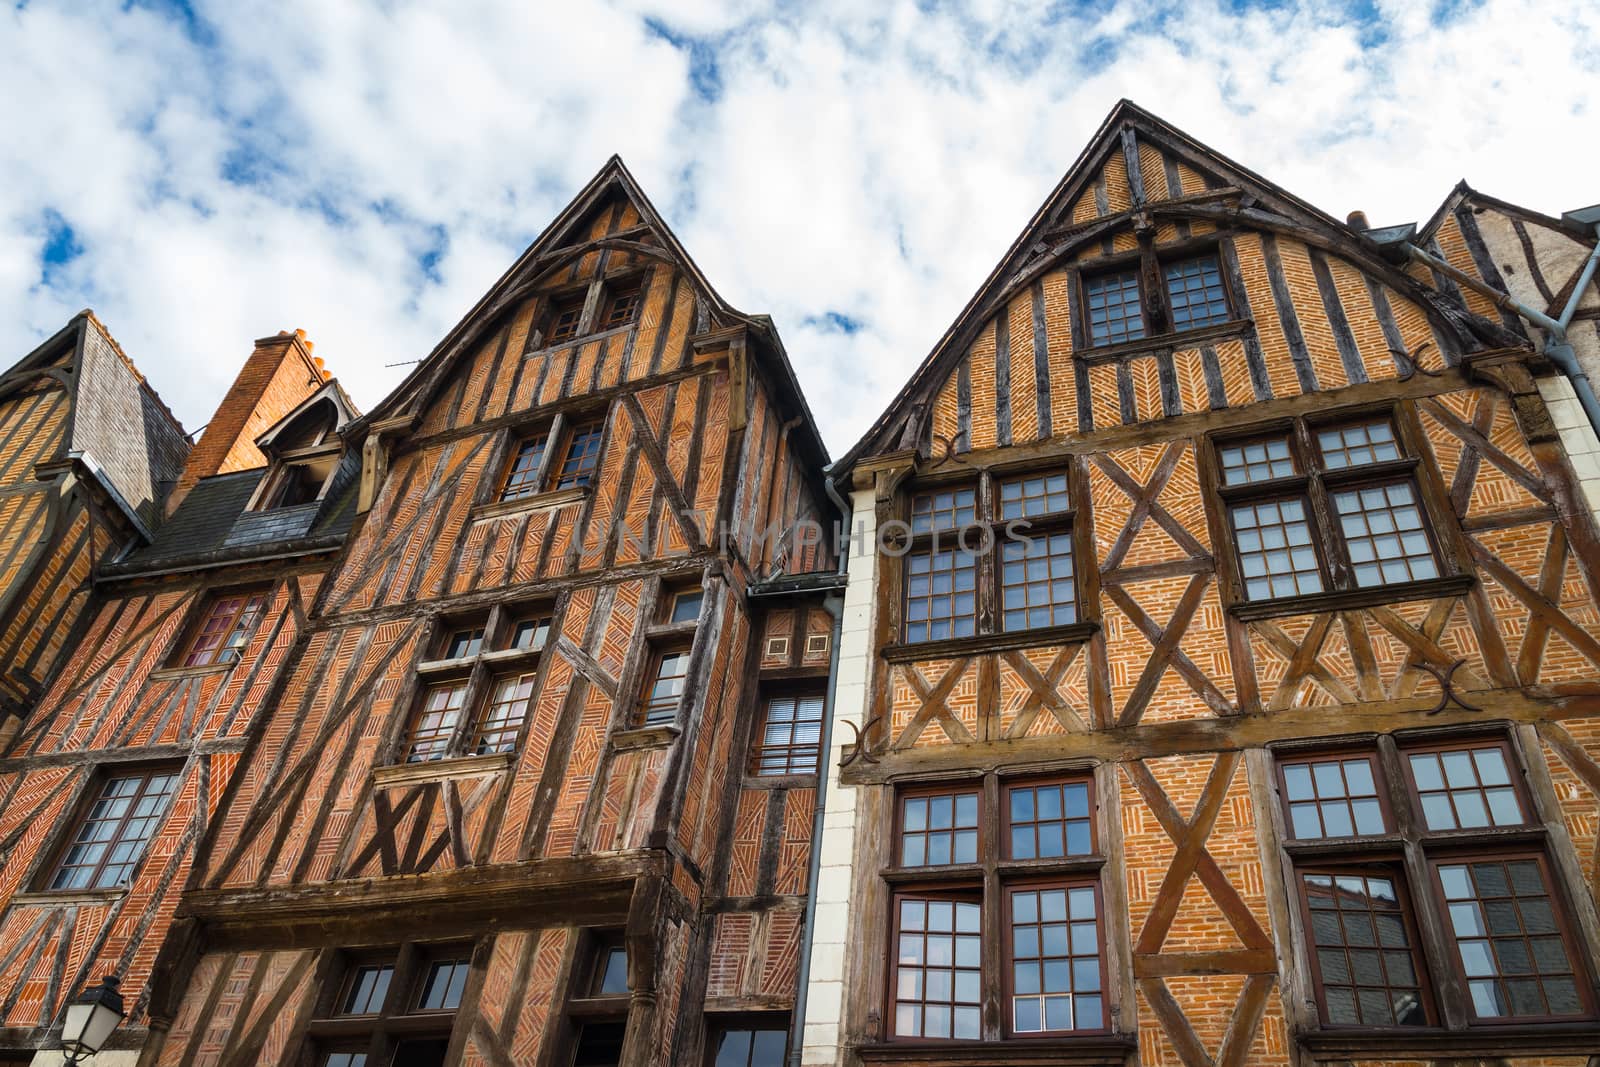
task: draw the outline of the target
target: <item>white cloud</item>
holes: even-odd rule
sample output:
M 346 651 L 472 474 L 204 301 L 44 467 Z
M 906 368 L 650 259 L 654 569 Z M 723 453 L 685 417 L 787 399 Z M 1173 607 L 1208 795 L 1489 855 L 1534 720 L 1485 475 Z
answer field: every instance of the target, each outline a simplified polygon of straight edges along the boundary
M 0 339 L 14 360 L 83 305 L 93 304 L 191 428 L 203 424 L 254 336 L 301 325 L 361 403 L 370 406 L 428 350 L 612 151 L 621 152 L 717 287 L 740 308 L 774 314 L 834 452 L 850 445 L 941 334 L 1118 97 L 1127 96 L 1337 216 L 1360 206 L 1377 222 L 1423 218 L 1462 175 L 1484 190 L 1551 212 L 1595 200 L 1600 11 L 1524 0 L 1486 0 L 1432 24 L 1425 4 L 1382 0 L 1369 22 L 1319 3 L 1259 9 L 1205 2 L 1050 5 L 994 0 L 962 4 L 660 0 L 587 4 L 201 2 L 192 25 L 174 8 L 128 7 L 106 0 L 65 11 L 35 2 L 0 15 L 9 63 L 0 69 L 6 136 L 0 143 Z M 42 260 L 53 216 L 66 220 L 83 255 L 44 276 Z M 830 312 L 861 324 L 853 334 L 829 325 Z

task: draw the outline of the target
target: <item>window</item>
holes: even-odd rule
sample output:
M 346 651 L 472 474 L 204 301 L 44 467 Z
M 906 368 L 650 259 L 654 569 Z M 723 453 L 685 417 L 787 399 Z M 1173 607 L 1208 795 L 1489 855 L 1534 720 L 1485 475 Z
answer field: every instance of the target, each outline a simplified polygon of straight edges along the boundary
M 254 510 L 261 511 L 295 507 L 312 503 L 319 499 L 338 458 L 337 454 L 317 461 L 279 462 L 268 475 L 270 483 L 264 490 Z
M 516 441 L 500 479 L 497 500 L 504 502 L 533 497 L 543 493 L 584 487 L 591 483 L 597 465 L 605 420 L 595 419 L 573 423 L 568 416 L 558 414 L 550 428 L 529 433 Z
M 553 299 L 546 314 L 545 325 L 545 344 L 549 345 L 572 339 L 578 335 L 581 323 L 586 294 L 580 292 Z
M 82 816 L 68 846 L 48 883 L 51 890 L 118 888 L 128 882 L 165 814 L 179 778 L 175 770 L 162 770 L 108 777 L 99 787 L 91 806 Z
M 699 589 L 676 592 L 671 597 L 667 622 L 672 625 L 694 623 L 698 621 L 703 600 L 703 592 Z
M 238 662 L 264 613 L 266 600 L 265 593 L 252 591 L 220 594 L 213 597 L 181 656 L 181 666 L 195 667 Z
M 576 1067 L 615 1067 L 620 1064 L 630 999 L 627 975 L 627 956 L 621 933 L 614 931 L 589 931 L 581 941 L 573 971 L 572 988 L 567 1009 L 572 1064 Z
M 710 1045 L 712 1067 L 784 1067 L 788 1035 L 787 1030 L 777 1025 L 763 1027 L 724 1027 L 714 1031 Z
M 1093 789 L 1088 778 L 1005 781 L 986 790 L 983 783 L 907 788 L 898 795 L 894 869 L 885 873 L 894 884 L 889 1012 L 892 1038 L 976 1040 L 1103 1032 L 1109 1028 L 1098 873 L 1103 863 L 1093 825 Z M 996 973 L 985 962 L 985 943 L 995 946 Z M 984 795 L 999 797 L 999 811 L 985 811 Z M 989 1033 L 984 1017 L 999 1018 L 999 1028 Z
M 1279 786 L 1290 836 L 1283 844 L 1299 903 L 1319 1015 L 1327 1027 L 1391 1028 L 1441 1025 L 1436 999 L 1456 998 L 1456 1013 L 1477 1022 L 1576 1018 L 1593 1013 L 1576 945 L 1571 939 L 1545 857 L 1542 823 L 1534 818 L 1509 743 L 1493 738 L 1402 748 L 1384 736 L 1374 748 L 1278 758 Z M 1450 959 L 1429 961 L 1421 951 L 1425 927 L 1454 948 Z M 1403 782 L 1409 802 L 1397 811 L 1387 806 L 1385 782 Z M 1489 835 L 1508 826 L 1527 830 L 1511 846 Z M 1424 884 L 1416 884 L 1408 871 L 1427 871 Z
M 962 485 L 913 491 L 910 501 L 910 541 L 905 561 L 904 640 L 911 643 L 963 638 L 994 630 L 1012 632 L 1070 625 L 1078 621 L 1073 519 L 1068 473 L 1061 469 L 1014 476 L 992 476 L 991 492 L 979 493 L 980 486 Z
M 762 733 L 751 761 L 754 774 L 759 776 L 811 775 L 817 773 L 820 756 L 821 730 L 825 697 L 818 695 L 776 695 L 766 700 Z
M 635 278 L 608 287 L 607 301 L 600 322 L 600 330 L 610 330 L 626 325 L 636 319 L 642 303 L 642 279 Z
M 525 438 L 519 442 L 507 471 L 500 496 L 500 500 L 511 500 L 533 495 L 539 492 L 539 476 L 546 450 L 547 434 L 537 433 Z
M 1083 321 L 1091 347 L 1125 343 L 1168 331 L 1183 331 L 1230 321 L 1232 316 L 1217 254 L 1210 252 L 1181 259 L 1160 261 L 1147 256 L 1137 265 L 1086 275 L 1083 280 Z M 1165 305 L 1146 307 L 1140 273 L 1151 279 L 1159 276 L 1164 287 Z
M 553 618 L 545 612 L 501 606 L 475 621 L 451 623 L 431 645 L 439 658 L 419 665 L 421 681 L 415 709 L 400 743 L 400 761 L 409 763 L 426 762 L 458 756 L 489 755 L 514 752 L 535 695 L 538 660 L 549 638 Z
M 617 935 L 610 935 L 599 940 L 595 948 L 589 995 L 594 997 L 613 996 L 625 996 L 629 993 L 626 949 Z
M 683 696 L 689 658 L 688 649 L 657 651 L 652 660 L 640 720 L 643 727 L 669 725 L 674 722 Z
M 368 1064 L 382 1064 L 388 1067 L 443 1067 L 456 1015 L 464 1000 L 470 971 L 469 946 L 438 947 L 411 944 L 384 952 L 358 955 L 345 962 L 343 976 L 306 1025 L 311 1062 L 327 1067 L 364 1067 Z
M 1407 457 L 1388 416 L 1370 416 L 1330 425 L 1296 424 L 1289 429 L 1248 438 L 1225 440 L 1216 445 L 1222 495 L 1234 533 L 1235 551 L 1244 599 L 1252 601 L 1272 600 L 1342 589 L 1372 588 L 1440 578 L 1436 547 L 1420 502 L 1414 458 Z
M 567 436 L 565 452 L 553 471 L 549 488 L 553 491 L 587 486 L 592 479 L 598 459 L 603 428 L 602 422 L 594 421 L 574 426 Z

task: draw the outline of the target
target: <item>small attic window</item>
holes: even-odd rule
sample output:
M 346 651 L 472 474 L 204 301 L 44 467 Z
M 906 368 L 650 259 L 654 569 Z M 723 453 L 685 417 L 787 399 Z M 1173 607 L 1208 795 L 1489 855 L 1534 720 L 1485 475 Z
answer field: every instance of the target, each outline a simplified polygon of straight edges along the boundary
M 256 510 L 269 510 L 294 507 L 314 502 L 319 499 L 326 480 L 326 475 L 318 471 L 316 463 L 286 463 L 274 470 L 269 476 L 272 483 L 262 496 Z

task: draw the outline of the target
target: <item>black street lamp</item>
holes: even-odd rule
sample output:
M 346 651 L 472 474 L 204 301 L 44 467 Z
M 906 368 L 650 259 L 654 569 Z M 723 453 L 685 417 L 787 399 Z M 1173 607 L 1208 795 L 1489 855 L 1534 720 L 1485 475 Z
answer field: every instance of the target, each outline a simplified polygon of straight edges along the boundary
M 67 1008 L 62 1034 L 62 1048 L 67 1064 L 75 1065 L 100 1051 L 117 1025 L 125 1018 L 123 1000 L 119 991 L 120 979 L 111 975 L 105 975 L 99 986 L 87 987 Z

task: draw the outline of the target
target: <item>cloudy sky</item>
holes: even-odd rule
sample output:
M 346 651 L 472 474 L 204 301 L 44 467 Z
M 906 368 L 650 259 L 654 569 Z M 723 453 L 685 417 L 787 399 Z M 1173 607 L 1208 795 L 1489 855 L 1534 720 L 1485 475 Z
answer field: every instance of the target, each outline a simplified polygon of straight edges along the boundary
M 621 154 L 713 282 L 737 307 L 775 317 L 834 454 L 853 442 L 925 354 L 1119 97 L 1126 96 L 1339 217 L 1359 206 L 1378 224 L 1424 218 L 1462 176 L 1482 190 L 1552 213 L 1600 200 L 1600 5 L 1551 0 L 1356 0 L 1353 4 L 832 0 L 672 0 L 340 3 L 336 0 L 13 1 L 0 23 L 0 362 L 11 364 L 83 306 L 93 306 L 191 430 L 202 426 L 256 336 L 301 326 L 362 406 L 371 406 L 428 351 L 613 151 Z

